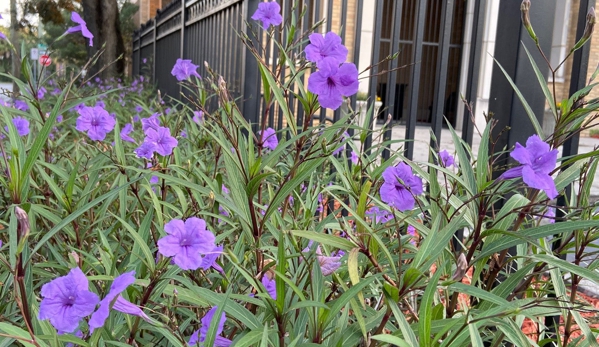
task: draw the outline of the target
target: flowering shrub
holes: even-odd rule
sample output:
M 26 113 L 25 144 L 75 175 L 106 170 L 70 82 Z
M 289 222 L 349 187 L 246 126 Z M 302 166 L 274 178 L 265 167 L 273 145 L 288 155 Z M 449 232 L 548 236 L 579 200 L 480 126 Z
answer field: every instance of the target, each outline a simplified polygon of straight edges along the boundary
M 283 130 L 247 122 L 226 88 L 226 81 L 214 71 L 200 77 L 193 62 L 180 59 L 171 71 L 188 92 L 189 103 L 162 101 L 143 77 L 129 83 L 77 77 L 70 80 L 41 79 L 40 84 L 15 79 L 24 93 L 2 107 L 0 196 L 4 207 L 0 212 L 0 341 L 3 346 L 15 342 L 28 346 L 97 345 L 180 346 L 464 346 L 501 345 L 534 346 L 558 340 L 560 344 L 594 343 L 596 335 L 581 313 L 592 309 L 580 303 L 576 294 L 581 278 L 599 283 L 596 265 L 579 266 L 593 254 L 591 242 L 598 238 L 599 219 L 588 199 L 597 164 L 597 152 L 557 160 L 558 150 L 565 140 L 585 127 L 584 119 L 599 107 L 596 103 L 584 103 L 581 92 L 562 102 L 560 113 L 555 109 L 555 95 L 545 93 L 557 123 L 553 136 L 535 135 L 509 152 L 518 163 L 499 176 L 501 152 L 494 153 L 492 119 L 482 131 L 480 149 L 475 153 L 451 130 L 456 152 L 432 148 L 429 163 L 414 163 L 395 151 L 387 161 L 379 158 L 390 143 L 382 142 L 367 150 L 364 145 L 372 115 L 363 129 L 355 124 L 351 108 L 336 124 L 311 126 L 311 119 L 322 107 L 336 109 L 357 91 L 357 69 L 347 61 L 347 51 L 335 33 L 311 33 L 303 58 L 296 66 L 278 65 L 274 72 L 259 59 L 264 87 L 265 112 L 275 107 L 286 120 Z M 283 20 L 275 2 L 262 3 L 254 16 L 273 39 Z M 280 43 L 280 63 L 298 47 L 294 32 L 295 38 Z M 302 104 L 306 116 L 299 126 L 292 112 L 290 97 Z M 576 188 L 559 207 L 553 199 L 570 184 Z M 544 320 L 555 315 L 562 318 L 561 329 L 552 329 Z M 535 335 L 521 331 L 526 321 L 537 325 Z M 253 55 L 266 51 L 243 38 Z M 565 261 L 560 255 L 574 251 L 574 262 Z M 73 16 L 85 36 L 85 23 Z M 292 74 L 281 74 L 279 69 L 294 69 Z M 25 76 L 31 76 L 30 68 L 25 64 Z

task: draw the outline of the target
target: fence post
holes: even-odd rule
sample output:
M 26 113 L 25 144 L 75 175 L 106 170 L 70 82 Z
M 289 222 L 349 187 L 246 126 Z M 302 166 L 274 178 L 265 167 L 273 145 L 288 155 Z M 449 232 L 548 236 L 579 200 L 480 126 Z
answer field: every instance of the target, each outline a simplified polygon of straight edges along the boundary
M 157 21 L 155 16 L 153 20 L 152 18 L 153 34 L 153 43 L 152 64 L 152 74 L 151 79 L 154 84 L 156 82 L 155 78 L 156 66 L 156 47 L 157 27 Z
M 186 2 L 185 0 L 181 0 L 181 9 L 180 7 L 181 15 L 181 22 L 180 43 L 180 58 L 182 59 L 184 58 L 185 46 L 185 38 L 186 16 Z M 179 96 L 181 96 L 183 92 L 183 88 L 182 84 L 179 84 Z M 185 99 L 183 98 L 182 102 Z
M 258 63 L 255 58 L 247 48 L 243 50 L 243 65 L 242 69 L 243 83 L 243 101 L 241 109 L 242 114 L 247 121 L 251 124 L 254 131 L 257 131 L 260 118 L 261 87 L 260 85 L 261 79 L 259 71 Z M 251 25 L 254 21 L 250 18 L 258 8 L 258 4 L 262 1 L 258 0 L 245 0 L 243 17 Z M 244 27 L 243 31 L 256 46 L 260 43 L 257 38 L 251 38 L 248 32 L 248 28 Z M 261 29 L 258 30 L 259 35 L 263 34 Z

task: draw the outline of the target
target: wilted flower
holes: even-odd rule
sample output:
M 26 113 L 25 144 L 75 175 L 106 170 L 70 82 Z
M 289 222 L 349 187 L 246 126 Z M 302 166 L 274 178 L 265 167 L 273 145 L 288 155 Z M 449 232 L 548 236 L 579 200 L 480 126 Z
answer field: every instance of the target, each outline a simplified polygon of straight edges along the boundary
M 224 272 L 222 268 L 216 261 L 223 251 L 223 247 L 221 244 L 220 246 L 216 246 L 202 258 L 202 262 L 200 266 L 202 269 L 207 270 L 211 267 L 222 273 Z
M 516 143 L 515 148 L 509 155 L 522 165 L 511 169 L 503 173 L 499 179 L 510 179 L 522 177 L 525 184 L 532 188 L 543 190 L 551 200 L 558 195 L 555 184 L 550 174 L 556 166 L 558 151 L 557 149 L 551 150 L 549 144 L 544 143 L 537 135 L 533 135 L 526 141 L 526 148 L 519 143 Z
M 115 119 L 109 115 L 109 113 L 101 107 L 97 106 L 92 107 L 84 107 L 77 112 L 81 115 L 77 118 L 76 125 L 76 129 L 80 131 L 86 131 L 90 139 L 100 141 L 104 140 L 108 132 L 112 131 L 116 123 Z
M 194 332 L 190 338 L 189 343 L 190 346 L 193 346 L 199 343 L 200 346 L 202 346 L 205 340 L 212 322 L 215 318 L 214 316 L 219 307 L 215 306 L 209 310 L 201 320 L 202 325 L 199 331 Z M 222 332 L 224 328 L 224 324 L 226 320 L 225 312 L 222 312 L 220 319 L 218 320 L 215 340 L 213 345 L 217 347 L 227 347 L 231 345 L 232 341 L 223 337 L 219 336 Z
M 344 253 L 339 254 L 332 256 L 323 256 L 319 245 L 316 249 L 317 260 L 318 260 L 322 272 L 324 276 L 328 276 L 334 272 L 339 268 L 341 264 L 340 260 Z M 302 252 L 309 252 L 312 244 L 311 240 L 309 244 Z
M 165 127 L 160 127 L 156 130 L 152 128 L 147 129 L 145 133 L 146 135 L 144 142 L 149 142 L 153 143 L 156 147 L 155 151 L 162 156 L 166 156 L 171 154 L 174 148 L 178 145 L 178 141 L 170 135 L 170 129 Z
M 393 215 L 391 212 L 384 210 L 381 209 L 377 206 L 372 206 L 371 208 L 366 211 L 366 215 L 370 216 L 374 221 L 376 224 L 381 223 L 385 223 L 388 221 L 393 219 Z
M 121 293 L 130 285 L 134 283 L 135 279 L 135 271 L 131 271 L 123 274 L 114 279 L 109 292 L 101 302 L 100 300 L 100 305 L 96 312 L 94 312 L 89 321 L 90 331 L 93 332 L 93 330 L 103 326 L 110 313 L 110 305 L 114 309 L 121 312 L 138 316 L 148 320 L 149 318 L 139 307 L 122 298 Z
M 357 93 L 359 87 L 357 67 L 351 63 L 345 63 L 340 66 L 335 58 L 325 58 L 320 61 L 318 65 L 319 70 L 311 74 L 308 81 L 308 90 L 317 95 L 321 106 L 327 108 L 335 110 L 340 107 L 343 101 L 343 96 L 350 96 Z
M 264 147 L 274 151 L 278 145 L 278 139 L 277 139 L 275 130 L 271 128 L 268 128 L 264 130 L 263 136 L 261 131 L 258 131 L 258 136 L 261 136 L 262 138 L 263 145 Z
M 79 25 L 77 25 L 73 27 L 71 27 L 67 29 L 67 33 L 72 33 L 81 32 L 84 37 L 89 39 L 89 47 L 93 46 L 93 40 L 94 36 L 88 29 L 85 22 L 78 13 L 74 12 L 72 12 L 71 16 L 71 20 Z
M 81 320 L 93 312 L 99 299 L 96 295 L 88 290 L 88 279 L 78 267 L 71 270 L 68 275 L 57 278 L 50 282 L 43 285 L 41 291 L 43 299 L 40 304 L 39 319 L 44 320 L 49 319 L 51 324 L 61 333 L 72 333 L 77 329 Z
M 158 245 L 159 253 L 167 257 L 173 257 L 174 263 L 184 270 L 195 270 L 202 266 L 202 254 L 209 254 L 215 247 L 215 237 L 210 231 L 206 230 L 206 224 L 204 220 L 194 217 L 188 219 L 184 222 L 179 219 L 175 219 L 167 223 L 164 228 L 168 235 L 158 240 Z
M 400 163 L 396 166 L 388 167 L 383 173 L 384 182 L 380 189 L 381 200 L 400 211 L 404 211 L 412 209 L 415 203 L 414 195 L 418 195 L 423 193 L 423 187 L 422 180 L 417 176 L 412 173 L 412 169 L 405 163 Z
M 324 36 L 319 33 L 314 33 L 309 36 L 310 44 L 306 46 L 305 51 L 307 60 L 317 63 L 324 59 L 329 57 L 334 59 L 338 65 L 344 63 L 347 58 L 348 52 L 347 48 L 343 45 L 340 37 L 335 32 L 328 32 Z
M 191 60 L 182 59 L 178 58 L 173 68 L 171 74 L 176 77 L 178 81 L 182 81 L 187 80 L 192 76 L 196 76 L 198 79 L 202 77 L 196 72 L 198 66 L 193 64 Z
M 251 17 L 253 20 L 257 20 L 262 21 L 263 26 L 264 30 L 268 29 L 270 25 L 277 26 L 281 24 L 283 19 L 280 13 L 280 5 L 275 1 L 270 2 L 260 2 L 256 11 Z

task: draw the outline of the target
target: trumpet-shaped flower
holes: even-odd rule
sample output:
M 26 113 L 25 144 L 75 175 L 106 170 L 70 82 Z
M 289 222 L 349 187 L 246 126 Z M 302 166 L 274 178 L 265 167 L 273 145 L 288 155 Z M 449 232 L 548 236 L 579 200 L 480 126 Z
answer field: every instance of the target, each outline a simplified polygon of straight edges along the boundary
M 447 150 L 442 150 L 444 151 L 439 152 L 439 157 L 441 160 L 441 162 L 442 166 L 446 168 L 456 164 L 453 156 L 450 154 L 449 154 Z
M 258 131 L 258 136 L 261 136 L 263 144 L 264 147 L 274 151 L 278 145 L 278 141 L 275 130 L 271 128 L 268 128 L 264 130 L 264 134 L 263 135 L 261 131 Z
M 412 169 L 405 163 L 400 163 L 394 167 L 388 167 L 383 173 L 384 182 L 380 189 L 381 200 L 400 211 L 404 211 L 412 209 L 415 203 L 414 195 L 418 195 L 423 193 L 422 179 L 412 173 Z
M 318 65 L 319 70 L 311 74 L 308 81 L 308 90 L 317 95 L 321 106 L 327 108 L 335 110 L 340 107 L 343 101 L 343 96 L 350 96 L 357 93 L 359 86 L 357 69 L 355 65 L 350 63 L 345 63 L 340 66 L 335 58 L 330 57 L 321 60 Z
M 40 304 L 39 319 L 44 320 L 49 319 L 51 324 L 61 333 L 71 333 L 77 330 L 80 321 L 93 312 L 99 300 L 98 296 L 88 290 L 88 279 L 78 267 L 71 270 L 68 275 L 57 278 L 50 282 L 42 286 L 41 295 L 43 298 Z
M 526 148 L 519 143 L 516 143 L 515 148 L 509 155 L 521 164 L 521 165 L 504 172 L 499 179 L 510 179 L 522 177 L 525 184 L 532 188 L 543 190 L 551 200 L 558 195 L 555 184 L 550 174 L 556 166 L 558 151 L 557 149 L 551 150 L 549 144 L 544 143 L 537 135 L 533 135 L 526 141 Z
M 16 117 L 13 119 L 13 123 L 16 129 L 19 136 L 24 136 L 28 135 L 30 131 L 29 128 L 29 122 L 27 119 L 20 117 Z M 3 128 L 8 132 L 8 125 Z
M 210 231 L 206 230 L 206 224 L 204 220 L 195 217 L 191 217 L 184 222 L 182 220 L 176 219 L 172 220 L 166 224 L 164 229 L 168 235 L 158 240 L 158 249 L 160 254 L 167 257 L 173 257 L 174 263 L 184 270 L 195 270 L 202 266 L 202 254 L 209 254 L 215 247 L 215 237 Z
M 326 58 L 334 58 L 338 65 L 345 62 L 347 58 L 348 52 L 347 48 L 343 45 L 340 37 L 335 32 L 327 32 L 324 36 L 319 33 L 314 33 L 309 36 L 310 44 L 306 46 L 305 51 L 307 60 L 317 63 Z
M 192 76 L 196 76 L 198 78 L 202 78 L 197 71 L 198 65 L 193 64 L 191 60 L 183 59 L 178 58 L 171 72 L 172 75 L 177 78 L 178 81 L 182 81 L 187 80 Z
M 134 152 L 138 158 L 144 158 L 149 160 L 152 159 L 153 155 L 156 150 L 156 146 L 154 143 L 150 142 L 143 142 L 138 148 L 134 150 Z
M 87 27 L 86 23 L 77 12 L 72 12 L 71 16 L 71 20 L 77 24 L 79 24 L 75 26 L 67 29 L 67 33 L 72 33 L 81 32 L 84 37 L 88 39 L 89 39 L 89 47 L 93 46 L 93 40 L 94 36 L 89 30 Z
M 77 118 L 76 125 L 76 129 L 80 131 L 86 131 L 90 139 L 100 141 L 104 140 L 108 132 L 112 131 L 116 123 L 115 119 L 109 115 L 109 113 L 101 107 L 97 106 L 91 107 L 83 107 L 77 112 L 81 115 Z
M 170 129 L 165 127 L 160 127 L 156 130 L 152 128 L 147 129 L 145 133 L 146 135 L 144 142 L 149 142 L 154 144 L 156 148 L 155 151 L 162 156 L 166 156 L 171 154 L 174 148 L 178 145 L 178 141 L 170 135 Z
M 264 30 L 268 29 L 270 25 L 276 26 L 281 24 L 283 19 L 280 13 L 281 9 L 279 4 L 275 1 L 270 2 L 260 2 L 257 9 L 251 18 L 254 20 L 262 21 L 263 26 Z
M 133 130 L 133 126 L 131 123 L 127 123 L 123 128 L 120 133 L 120 136 L 123 141 L 127 141 L 130 142 L 135 143 L 135 140 L 131 137 L 129 135 Z
M 189 343 L 190 347 L 198 344 L 202 346 L 205 340 L 212 322 L 215 318 L 216 311 L 219 309 L 216 305 L 209 310 L 201 320 L 202 325 L 200 329 L 193 334 L 190 338 Z M 227 347 L 231 345 L 232 341 L 223 337 L 219 336 L 222 332 L 224 328 L 224 324 L 226 320 L 226 317 L 223 311 L 217 323 L 216 337 L 214 341 L 214 346 L 219 347 Z

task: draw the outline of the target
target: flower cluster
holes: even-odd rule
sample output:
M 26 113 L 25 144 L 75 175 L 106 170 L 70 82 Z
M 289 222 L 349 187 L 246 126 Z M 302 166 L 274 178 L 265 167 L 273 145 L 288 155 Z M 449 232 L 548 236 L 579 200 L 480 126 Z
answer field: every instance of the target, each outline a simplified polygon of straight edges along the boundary
M 346 47 L 342 45 L 340 36 L 332 32 L 328 32 L 324 37 L 317 33 L 310 35 L 310 43 L 305 50 L 307 60 L 316 63 L 318 70 L 310 75 L 308 82 L 308 90 L 317 95 L 321 106 L 327 108 L 335 110 L 340 107 L 343 101 L 343 96 L 348 97 L 358 92 L 359 85 L 357 68 L 354 64 L 345 62 L 347 58 L 348 51 Z

